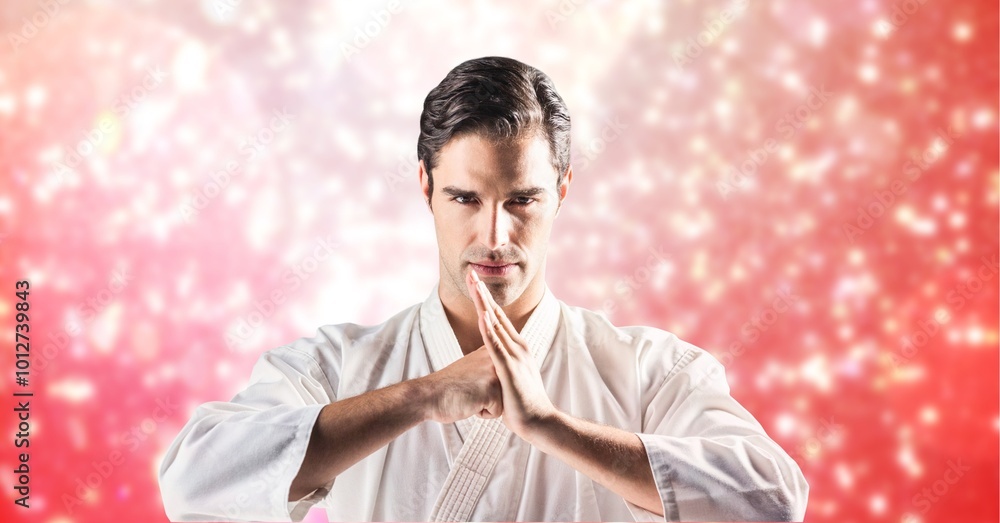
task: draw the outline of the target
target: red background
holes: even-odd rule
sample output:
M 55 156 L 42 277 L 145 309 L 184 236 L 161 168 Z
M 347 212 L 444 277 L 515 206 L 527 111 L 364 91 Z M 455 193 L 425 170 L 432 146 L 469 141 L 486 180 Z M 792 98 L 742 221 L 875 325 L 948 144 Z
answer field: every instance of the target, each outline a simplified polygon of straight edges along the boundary
M 437 254 L 432 219 L 418 194 L 415 148 L 422 99 L 450 68 L 471 57 L 513 56 L 550 74 L 573 116 L 575 180 L 552 237 L 547 282 L 565 302 L 607 312 L 618 325 L 643 324 L 668 329 L 723 359 L 734 394 L 800 464 L 811 484 L 808 521 L 994 521 L 998 520 L 998 279 L 987 262 L 998 253 L 998 3 L 928 1 L 577 2 L 412 4 L 254 1 L 57 3 L 5 2 L 0 12 L 0 299 L 3 334 L 0 423 L 0 519 L 57 522 L 164 519 L 155 475 L 162 454 L 198 403 L 229 398 L 244 385 L 257 355 L 332 322 L 376 323 L 426 297 L 437 278 Z M 31 389 L 31 509 L 14 506 L 13 392 Z M 14 281 L 29 279 L 33 368 L 29 388 L 14 386 Z M 331 256 L 313 266 L 308 259 L 321 236 L 336 244 Z M 236 161 L 235 171 L 214 191 L 211 176 Z M 747 161 L 748 175 L 736 180 L 726 171 Z M 783 291 L 792 305 L 782 313 L 771 306 Z M 251 157 L 245 141 L 253 135 L 264 141 Z M 205 208 L 185 216 L 200 192 Z M 285 125 L 270 118 L 284 108 L 291 116 Z M 968 467 L 956 480 L 948 462 Z M 283 304 L 263 303 L 277 290 Z M 63 170 L 75 149 L 81 160 Z M 648 263 L 650 248 L 666 255 Z

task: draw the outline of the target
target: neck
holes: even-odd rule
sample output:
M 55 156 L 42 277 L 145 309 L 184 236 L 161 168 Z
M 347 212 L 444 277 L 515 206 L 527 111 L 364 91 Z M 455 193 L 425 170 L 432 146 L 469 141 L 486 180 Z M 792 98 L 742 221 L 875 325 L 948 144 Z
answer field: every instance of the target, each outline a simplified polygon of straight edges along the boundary
M 451 281 L 446 286 L 443 279 L 439 285 L 439 297 L 442 303 L 446 315 L 462 351 L 466 355 L 484 345 L 483 339 L 478 324 L 478 315 L 474 304 L 466 293 L 458 290 Z M 540 302 L 545 290 L 544 283 L 544 276 L 540 273 L 514 301 L 501 307 L 517 331 L 520 333 L 531 314 Z

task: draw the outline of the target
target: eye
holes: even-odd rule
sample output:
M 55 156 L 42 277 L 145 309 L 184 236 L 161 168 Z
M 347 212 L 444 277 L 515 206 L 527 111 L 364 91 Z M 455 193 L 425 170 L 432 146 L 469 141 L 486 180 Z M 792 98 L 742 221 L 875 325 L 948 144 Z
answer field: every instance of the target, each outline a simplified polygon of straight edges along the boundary
M 473 198 L 467 196 L 463 196 L 459 195 L 461 196 L 456 196 L 452 198 L 452 202 L 453 201 L 463 205 L 474 202 Z
M 518 197 L 514 199 L 512 203 L 516 205 L 523 206 L 527 205 L 535 201 L 534 198 L 528 197 Z

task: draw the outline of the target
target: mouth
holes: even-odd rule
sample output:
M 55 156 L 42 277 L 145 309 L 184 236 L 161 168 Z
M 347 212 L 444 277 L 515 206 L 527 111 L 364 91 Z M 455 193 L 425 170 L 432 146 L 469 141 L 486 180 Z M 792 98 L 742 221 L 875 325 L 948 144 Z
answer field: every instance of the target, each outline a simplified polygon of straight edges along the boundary
M 476 263 L 469 263 L 480 276 L 498 276 L 500 277 L 507 276 L 517 268 L 517 264 L 511 263 L 507 264 L 490 262 Z

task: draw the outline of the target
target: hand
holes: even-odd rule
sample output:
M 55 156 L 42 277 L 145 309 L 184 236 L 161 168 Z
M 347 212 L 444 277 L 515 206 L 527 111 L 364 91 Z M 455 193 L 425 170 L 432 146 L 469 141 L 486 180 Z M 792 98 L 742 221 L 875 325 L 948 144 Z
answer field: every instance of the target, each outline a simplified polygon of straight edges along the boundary
M 418 379 L 421 383 L 426 384 L 431 391 L 428 418 L 441 423 L 450 423 L 476 415 L 482 418 L 491 419 L 499 417 L 503 411 L 500 384 L 485 345 L 436 372 Z
M 467 275 L 466 282 L 479 316 L 479 326 L 489 355 L 491 359 L 502 390 L 503 422 L 510 430 L 530 443 L 538 426 L 558 413 L 547 395 L 539 370 L 525 341 L 516 330 L 504 312 L 495 301 L 485 285 L 473 270 Z

